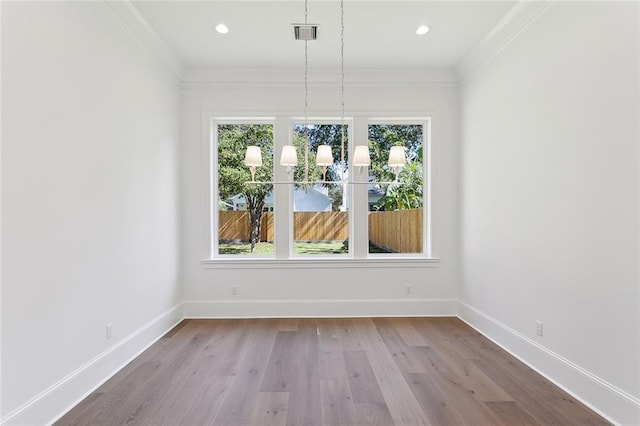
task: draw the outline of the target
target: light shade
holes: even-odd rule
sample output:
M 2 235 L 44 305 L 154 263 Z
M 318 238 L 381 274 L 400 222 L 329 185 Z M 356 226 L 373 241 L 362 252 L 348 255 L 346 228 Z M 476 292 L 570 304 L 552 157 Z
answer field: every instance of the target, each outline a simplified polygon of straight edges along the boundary
M 295 167 L 297 164 L 297 153 L 295 147 L 291 145 L 286 145 L 282 147 L 280 162 L 280 165 L 287 167 Z
M 363 145 L 361 146 L 356 146 L 354 152 L 352 163 L 354 166 L 358 166 L 362 167 L 365 166 L 369 166 L 371 162 L 369 152 L 368 146 Z
M 258 167 L 262 166 L 262 160 L 261 151 L 258 146 L 248 146 L 246 152 L 244 162 L 245 165 L 251 167 Z
M 333 164 L 333 159 L 331 147 L 332 146 L 324 144 L 326 145 L 320 145 L 317 152 L 316 159 L 316 165 L 326 167 Z
M 388 166 L 395 168 L 403 166 L 406 164 L 405 149 L 403 146 L 392 146 L 390 150 L 388 162 Z

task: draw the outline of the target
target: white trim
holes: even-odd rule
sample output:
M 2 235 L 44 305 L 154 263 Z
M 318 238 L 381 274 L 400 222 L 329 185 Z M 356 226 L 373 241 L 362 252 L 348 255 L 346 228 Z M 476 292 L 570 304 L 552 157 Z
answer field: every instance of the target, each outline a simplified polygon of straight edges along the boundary
M 307 318 L 360 317 L 399 317 L 422 316 L 455 316 L 457 299 L 306 299 L 274 300 L 187 300 L 183 302 L 184 318 Z
M 640 425 L 640 399 L 622 390 L 569 360 L 547 348 L 480 310 L 460 300 L 458 310 L 458 317 L 470 326 L 546 378 L 612 423 L 624 425 Z
M 217 257 L 219 243 L 218 238 L 219 208 L 217 193 L 219 193 L 218 188 L 218 129 L 220 125 L 234 124 L 265 125 L 270 125 L 275 133 L 276 125 L 276 117 L 263 117 L 265 116 L 241 118 L 243 117 L 232 117 L 228 118 L 224 117 L 210 116 L 202 115 L 203 122 L 202 127 L 204 133 L 205 121 L 208 123 L 208 140 L 207 149 L 209 161 L 206 165 L 208 180 L 207 194 L 208 206 L 206 213 L 208 217 L 209 229 L 209 246 L 207 251 L 211 258 Z M 274 172 L 276 162 L 274 153 Z M 202 138 L 206 136 L 203 132 Z
M 183 319 L 192 318 L 295 318 L 370 317 L 446 316 L 457 317 L 527 365 L 611 422 L 622 425 L 638 425 L 640 418 L 640 400 L 483 312 L 458 299 L 294 299 L 288 300 L 185 300 L 166 311 L 2 418 L 0 424 L 52 424 L 154 343 Z
M 230 258 L 218 257 L 214 259 L 205 259 L 200 261 L 205 269 L 245 269 L 249 268 L 260 269 L 277 269 L 350 268 L 427 268 L 438 267 L 440 263 L 440 258 L 415 257 L 413 258 L 404 256 L 395 258 L 378 256 L 363 259 L 349 258 L 345 257 L 341 258 L 337 256 L 332 258 L 322 257 L 315 258 L 307 257 L 295 257 L 288 259 L 278 259 L 271 257 L 260 258 L 256 257 Z
M 151 26 L 132 4 L 129 0 L 114 1 L 100 0 L 99 3 L 103 9 L 114 21 L 119 26 L 121 30 L 127 34 L 136 45 L 150 57 L 166 67 L 180 80 L 184 73 L 184 66 L 182 62 L 169 46 L 162 40 Z
M 49 424 L 53 423 L 114 375 L 176 325 L 183 319 L 182 312 L 182 304 L 179 303 L 145 324 L 129 335 L 44 390 L 19 407 L 13 410 L 0 420 L 0 424 L 32 425 L 39 424 Z
M 303 85 L 303 74 L 300 69 L 244 69 L 222 68 L 187 68 L 182 78 L 184 86 L 193 86 L 213 84 L 268 85 L 276 85 L 280 84 L 289 85 L 294 84 L 298 86 Z M 374 85 L 400 85 L 410 87 L 423 84 L 447 87 L 455 87 L 457 82 L 456 74 L 453 68 L 429 68 L 425 69 L 345 69 L 345 86 Z M 323 85 L 329 84 L 335 86 L 340 86 L 341 82 L 340 73 L 333 69 L 317 69 L 309 71 L 308 77 L 310 88 L 318 84 Z
M 455 68 L 458 77 L 458 81 L 462 83 L 472 78 L 477 74 L 485 67 L 504 49 L 533 23 L 556 0 L 546 0 L 538 1 L 520 0 L 480 42 L 477 46 L 470 51 L 458 64 Z
M 292 80 L 274 82 L 250 81 L 246 82 L 234 81 L 229 82 L 219 81 L 182 81 L 179 83 L 182 90 L 224 90 L 239 89 L 243 90 L 264 89 L 296 89 L 303 90 L 304 83 Z M 457 82 L 419 82 L 401 81 L 399 82 L 359 82 L 345 83 L 345 90 L 356 89 L 391 89 L 411 91 L 422 90 L 436 92 L 456 92 L 459 86 Z M 320 89 L 324 90 L 337 89 L 341 88 L 337 82 L 323 82 L 315 81 L 308 84 L 309 90 Z M 320 115 L 335 115 L 335 109 Z M 300 114 L 299 110 L 286 115 Z
M 201 261 L 205 269 L 272 268 L 316 268 L 320 265 L 337 268 L 381 267 L 433 267 L 439 265 L 440 259 L 433 255 L 433 249 L 439 247 L 434 241 L 432 223 L 435 175 L 432 169 L 434 152 L 433 119 L 439 114 L 435 110 L 423 116 L 414 112 L 394 113 L 360 114 L 338 117 L 315 114 L 302 117 L 268 111 L 257 114 L 237 111 L 226 116 L 206 109 L 201 109 L 201 144 L 204 158 L 209 162 L 202 162 L 203 172 L 203 198 L 206 202 L 203 213 L 207 219 L 209 241 L 206 248 L 207 258 Z M 423 218 L 422 253 L 412 254 L 370 255 L 362 250 L 363 239 L 359 239 L 355 229 L 368 232 L 366 228 L 357 228 L 355 219 L 360 214 L 355 210 L 366 211 L 367 206 L 363 203 L 358 210 L 354 200 L 357 190 L 349 189 L 349 240 L 356 243 L 350 245 L 348 254 L 323 257 L 293 255 L 290 238 L 293 232 L 293 207 L 290 193 L 274 197 L 275 224 L 282 224 L 281 211 L 288 212 L 287 228 L 275 228 L 275 245 L 273 254 L 261 256 L 230 256 L 218 254 L 218 241 L 217 234 L 219 221 L 217 193 L 218 189 L 218 152 L 217 129 L 220 124 L 269 124 L 273 126 L 275 156 L 280 150 L 283 140 L 275 138 L 276 133 L 283 131 L 278 126 L 288 119 L 289 142 L 292 137 L 292 127 L 303 122 L 322 124 L 346 124 L 351 135 L 346 148 L 349 153 L 353 151 L 354 130 L 361 124 L 367 126 L 381 124 L 419 124 L 423 131 Z M 274 176 L 282 173 L 274 157 Z M 277 181 L 273 184 L 289 184 L 289 181 Z M 365 182 L 346 182 L 350 184 L 368 184 Z M 360 250 L 354 249 L 354 245 L 361 245 Z M 288 258 L 281 257 L 288 253 Z
M 422 126 L 422 135 L 423 139 L 421 148 L 423 152 L 422 165 L 423 195 L 422 206 L 423 204 L 422 223 L 422 255 L 428 258 L 433 258 L 432 248 L 434 245 L 432 239 L 432 231 L 433 199 L 432 194 L 434 186 L 432 166 L 432 158 L 434 157 L 432 127 L 433 116 L 418 118 L 399 118 L 395 117 L 391 118 L 383 118 L 375 117 L 367 119 L 367 129 L 373 125 L 418 125 Z M 374 254 L 371 258 L 376 258 Z

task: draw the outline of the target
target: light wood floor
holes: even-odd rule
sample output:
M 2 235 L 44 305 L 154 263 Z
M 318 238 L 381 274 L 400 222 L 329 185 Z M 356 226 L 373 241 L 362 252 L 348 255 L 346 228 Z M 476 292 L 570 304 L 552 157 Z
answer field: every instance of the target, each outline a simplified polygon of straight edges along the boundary
M 603 419 L 456 318 L 365 318 L 348 319 L 185 320 L 59 420 L 56 424 L 155 425 L 429 425 L 569 425 L 608 424 Z

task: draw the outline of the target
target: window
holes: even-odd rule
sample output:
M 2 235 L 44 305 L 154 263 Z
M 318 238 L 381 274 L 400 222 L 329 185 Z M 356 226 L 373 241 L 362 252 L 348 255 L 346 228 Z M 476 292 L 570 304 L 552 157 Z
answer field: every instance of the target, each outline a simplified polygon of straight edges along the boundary
M 342 255 L 350 253 L 348 243 L 349 235 L 349 185 L 344 183 L 348 169 L 348 124 L 343 127 L 339 124 L 314 122 L 304 124 L 294 123 L 292 127 L 292 144 L 296 147 L 299 161 L 292 174 L 295 182 L 305 182 L 293 185 L 293 202 L 292 206 L 293 224 L 292 240 L 293 254 L 297 256 L 312 255 Z M 324 166 L 316 165 L 318 149 L 322 146 L 330 155 L 330 160 L 325 158 Z
M 274 236 L 273 222 L 274 208 L 273 185 L 249 183 L 251 176 L 249 169 L 244 165 L 244 154 L 248 146 L 258 146 L 261 152 L 262 166 L 256 169 L 255 181 L 273 181 L 273 124 L 238 123 L 220 124 L 216 126 L 215 146 L 217 194 L 217 241 L 217 255 L 241 255 L 251 254 L 272 255 Z
M 430 254 L 429 227 L 430 222 L 429 185 L 430 146 L 429 141 L 429 119 L 377 119 L 358 117 L 346 121 L 344 127 L 337 120 L 309 119 L 304 123 L 285 117 L 270 119 L 216 119 L 211 127 L 212 257 L 218 259 L 266 259 L 281 260 L 309 259 L 310 263 L 322 259 L 379 259 L 427 258 Z M 356 145 L 369 146 L 371 163 L 369 167 L 350 167 L 349 157 Z M 257 146 L 262 156 L 262 165 L 256 168 L 254 182 L 248 167 L 244 163 L 247 146 Z M 297 165 L 287 170 L 279 165 L 283 145 L 294 145 L 297 155 Z M 406 157 L 406 164 L 397 170 L 387 166 L 390 148 L 400 145 Z M 324 168 L 315 164 L 319 147 L 330 150 L 330 159 L 325 161 Z M 355 132 L 362 139 L 354 141 L 348 136 Z
M 368 187 L 368 199 L 369 213 L 368 217 L 369 253 L 401 253 L 422 254 L 424 250 L 424 179 L 425 173 L 424 160 L 424 124 L 369 124 L 368 129 L 369 146 L 372 153 L 371 165 L 369 171 L 370 176 L 379 182 L 389 181 L 393 183 L 384 185 L 375 184 Z M 390 149 L 395 146 L 402 146 L 406 156 L 406 165 L 395 172 L 387 166 Z

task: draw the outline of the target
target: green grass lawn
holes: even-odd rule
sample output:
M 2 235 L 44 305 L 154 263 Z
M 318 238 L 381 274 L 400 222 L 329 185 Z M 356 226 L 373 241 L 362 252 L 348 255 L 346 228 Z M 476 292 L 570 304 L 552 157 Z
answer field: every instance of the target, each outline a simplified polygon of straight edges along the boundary
M 223 244 L 219 244 L 219 254 L 250 254 L 250 243 L 225 243 Z M 263 242 L 259 242 L 256 246 L 255 254 L 273 254 L 274 250 L 273 243 Z
M 294 242 L 294 254 L 343 254 L 348 253 L 348 249 L 342 242 L 328 243 L 298 242 Z
M 294 245 L 294 254 L 344 254 L 348 253 L 348 248 L 341 242 L 333 242 L 329 243 L 321 242 L 296 242 Z M 219 254 L 250 254 L 250 243 L 226 243 L 219 245 Z M 256 245 L 255 254 L 273 254 L 274 250 L 273 243 L 261 242 Z M 388 252 L 370 243 L 370 253 L 386 253 Z

